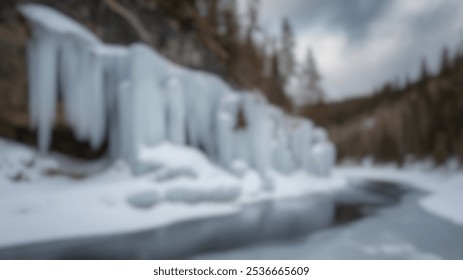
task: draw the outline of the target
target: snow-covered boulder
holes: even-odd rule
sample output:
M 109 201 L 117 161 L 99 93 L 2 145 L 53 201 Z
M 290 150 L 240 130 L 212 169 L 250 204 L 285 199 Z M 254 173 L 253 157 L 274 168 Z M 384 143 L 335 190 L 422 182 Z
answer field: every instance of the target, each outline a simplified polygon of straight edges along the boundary
M 135 208 L 143 210 L 144 209 L 149 209 L 153 207 L 159 202 L 160 202 L 160 197 L 158 193 L 152 190 L 147 190 L 149 191 L 142 191 L 131 195 L 127 198 L 127 202 L 132 206 Z

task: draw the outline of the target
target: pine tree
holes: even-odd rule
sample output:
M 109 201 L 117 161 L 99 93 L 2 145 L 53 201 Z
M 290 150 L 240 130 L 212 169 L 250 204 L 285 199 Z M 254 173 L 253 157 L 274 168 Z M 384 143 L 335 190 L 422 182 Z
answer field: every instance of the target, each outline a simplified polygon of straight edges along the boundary
M 258 0 L 251 0 L 249 5 L 248 12 L 248 20 L 249 22 L 247 27 L 245 39 L 249 41 L 252 40 L 252 36 L 256 30 L 257 28 L 258 16 L 258 12 L 260 1 Z
M 443 52 L 442 50 L 441 67 L 441 73 L 444 73 L 448 71 L 450 67 L 450 56 L 449 51 L 447 47 L 444 47 Z
M 421 80 L 427 80 L 429 77 L 429 73 L 426 60 L 423 56 L 423 58 L 421 64 L 421 72 L 420 76 Z
M 295 67 L 295 62 L 293 52 L 294 44 L 294 39 L 292 29 L 288 19 L 284 18 L 282 26 L 282 43 L 281 50 L 279 56 L 279 73 L 283 80 L 285 84 L 294 73 Z
M 321 77 L 318 71 L 316 63 L 311 50 L 309 49 L 307 53 L 305 65 L 304 65 L 300 74 L 299 73 L 300 87 L 298 94 L 295 101 L 300 105 L 313 104 L 323 101 L 324 93 L 320 85 Z

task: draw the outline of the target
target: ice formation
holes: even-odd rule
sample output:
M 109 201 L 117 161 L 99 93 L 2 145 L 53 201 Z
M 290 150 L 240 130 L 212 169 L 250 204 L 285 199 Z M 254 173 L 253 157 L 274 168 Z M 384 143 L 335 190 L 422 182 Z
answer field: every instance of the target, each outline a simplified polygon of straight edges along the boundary
M 45 152 L 49 149 L 58 94 L 62 95 L 67 120 L 74 132 L 77 139 L 89 142 L 94 149 L 100 147 L 107 136 L 110 157 L 127 161 L 135 173 L 144 172 L 148 164 L 143 156 L 147 151 L 166 141 L 179 145 L 189 145 L 203 150 L 208 157 L 232 172 L 236 162 L 241 162 L 263 174 L 268 170 L 274 169 L 287 174 L 299 168 L 321 176 L 327 175 L 334 163 L 335 149 L 322 129 L 316 127 L 308 120 L 285 115 L 281 110 L 269 104 L 263 95 L 255 92 L 236 92 L 220 79 L 213 75 L 180 67 L 168 61 L 146 45 L 138 43 L 127 46 L 105 44 L 78 23 L 50 8 L 36 4 L 20 5 L 20 11 L 28 20 L 32 28 L 32 34 L 28 46 L 30 112 L 33 126 L 38 132 L 38 143 L 40 151 Z M 240 115 L 244 116 L 245 125 L 238 125 Z

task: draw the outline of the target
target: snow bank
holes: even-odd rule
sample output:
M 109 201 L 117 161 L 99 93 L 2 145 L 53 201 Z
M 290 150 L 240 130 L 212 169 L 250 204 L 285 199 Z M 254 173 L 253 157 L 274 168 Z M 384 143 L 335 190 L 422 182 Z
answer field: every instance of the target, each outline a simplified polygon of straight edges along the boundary
M 107 137 L 109 142 L 110 154 L 113 159 L 125 159 L 135 173 L 142 173 L 154 167 L 152 160 L 147 160 L 146 155 L 160 144 L 167 141 L 179 145 L 188 145 L 203 150 L 208 158 L 233 172 L 233 161 L 243 161 L 263 175 L 273 169 L 286 173 L 301 169 L 322 176 L 327 176 L 334 163 L 335 151 L 322 129 L 315 129 L 310 121 L 287 116 L 279 109 L 269 105 L 264 96 L 258 93 L 234 91 L 220 79 L 212 75 L 176 66 L 145 45 L 137 43 L 126 47 L 105 44 L 78 23 L 50 8 L 35 4 L 20 5 L 20 10 L 32 26 L 32 34 L 28 46 L 30 112 L 32 117 L 32 125 L 38 129 L 38 145 L 42 154 L 49 149 L 58 93 L 62 94 L 67 119 L 78 139 L 88 141 L 93 148 L 99 148 Z
M 463 225 L 463 206 L 462 202 L 463 198 L 463 189 L 461 184 L 458 188 L 443 191 L 425 198 L 421 201 L 421 205 L 427 210 L 435 215 L 443 217 L 455 223 L 456 224 Z
M 60 211 L 47 215 L 33 214 L 6 220 L 15 228 L 24 230 L 14 236 L 9 229 L 5 232 L 0 232 L 0 259 L 89 259 L 174 259 L 185 258 L 201 252 L 229 249 L 260 242 L 289 238 L 329 226 L 334 213 L 332 201 L 324 197 L 304 197 L 274 201 L 263 201 L 251 205 L 209 204 L 192 205 L 166 204 L 150 209 L 140 209 L 129 211 L 118 205 L 110 209 L 92 209 L 94 214 L 81 221 L 79 225 L 75 222 L 66 227 L 54 221 L 64 219 Z M 68 216 L 69 212 L 65 212 L 66 217 L 79 220 L 80 216 L 75 215 L 78 211 L 73 211 L 74 215 Z M 35 231 L 32 226 L 43 222 L 47 227 L 40 227 Z M 36 233 L 31 236 L 31 229 Z M 28 220 L 28 224 L 20 220 Z M 34 217 L 36 222 L 31 222 Z
M 0 225 L 5 225 L 0 232 L 0 259 L 8 256 L 9 247 L 19 246 L 25 250 L 18 258 L 60 258 L 70 251 L 89 253 L 87 246 L 74 245 L 84 240 L 96 242 L 90 251 L 106 252 L 100 245 L 107 242 L 114 249 L 120 244 L 125 248 L 111 257 L 126 257 L 130 255 L 126 250 L 140 252 L 146 250 L 146 244 L 151 244 L 149 251 L 158 257 L 167 257 L 175 250 L 175 257 L 220 245 L 234 246 L 269 238 L 282 238 L 299 230 L 309 231 L 329 224 L 333 211 L 332 194 L 345 187 L 345 181 L 313 176 L 301 170 L 289 176 L 276 172 L 265 174 L 273 181 L 274 191 L 270 192 L 263 191 L 268 183 L 254 169 L 250 169 L 245 162 L 236 161 L 233 165 L 241 176 L 234 176 L 219 167 L 195 148 L 164 142 L 151 149 L 144 150 L 140 158 L 153 166 L 152 170 L 140 176 L 131 174 L 125 161 L 119 160 L 101 169 L 102 163 L 76 161 L 65 156 L 53 153 L 38 158 L 37 151 L 16 143 L 0 139 Z M 60 248 L 53 257 L 46 252 L 53 248 Z M 149 235 L 150 243 L 137 238 L 145 234 Z M 36 251 L 27 245 L 33 243 L 42 248 Z M 112 236 L 119 236 L 122 243 L 113 242 Z M 48 169 L 59 170 L 55 175 L 49 174 Z M 73 173 L 86 175 L 78 178 L 71 177 Z M 17 247 L 12 252 L 17 253 Z

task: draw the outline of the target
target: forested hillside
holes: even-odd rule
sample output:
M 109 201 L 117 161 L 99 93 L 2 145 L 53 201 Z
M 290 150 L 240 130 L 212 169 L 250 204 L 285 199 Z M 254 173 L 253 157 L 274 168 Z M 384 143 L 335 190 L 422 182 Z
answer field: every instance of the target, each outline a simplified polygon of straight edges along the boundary
M 395 161 L 402 163 L 409 157 L 416 159 L 432 158 L 439 164 L 450 158 L 455 156 L 463 161 L 463 53 L 450 57 L 448 51 L 444 50 L 439 73 L 431 74 L 423 60 L 420 79 L 402 86 L 391 83 L 386 85 L 374 95 L 340 102 L 306 107 L 304 111 L 304 115 L 311 117 L 320 125 L 327 127 L 333 140 L 337 145 L 339 153 L 339 158 L 355 158 L 360 159 L 370 155 L 379 161 Z

